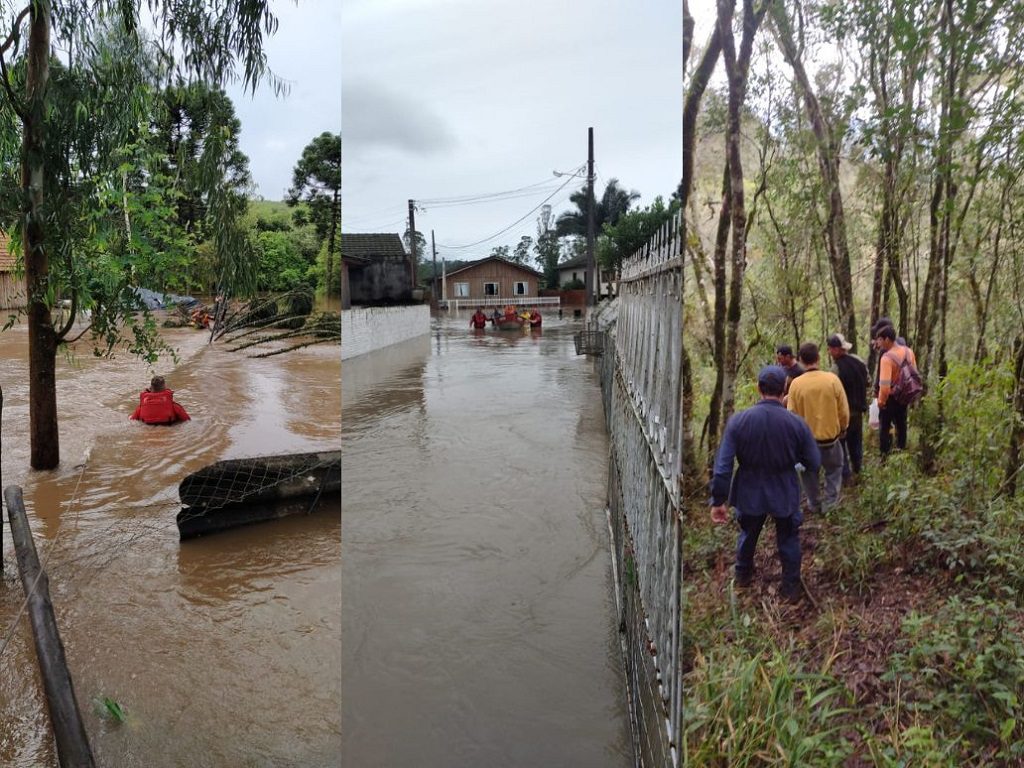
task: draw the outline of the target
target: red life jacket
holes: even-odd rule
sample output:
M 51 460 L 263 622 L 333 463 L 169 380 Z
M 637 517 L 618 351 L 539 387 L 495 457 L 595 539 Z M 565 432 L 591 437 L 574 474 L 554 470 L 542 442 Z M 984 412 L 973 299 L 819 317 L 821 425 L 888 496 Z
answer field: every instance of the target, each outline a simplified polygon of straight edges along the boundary
M 486 327 L 487 320 L 487 316 L 482 313 L 477 313 L 473 315 L 472 319 L 474 327 L 480 329 Z
M 158 424 L 175 422 L 176 418 L 173 406 L 173 391 L 166 389 L 159 392 L 144 391 L 140 393 L 140 402 L 139 417 L 145 424 Z

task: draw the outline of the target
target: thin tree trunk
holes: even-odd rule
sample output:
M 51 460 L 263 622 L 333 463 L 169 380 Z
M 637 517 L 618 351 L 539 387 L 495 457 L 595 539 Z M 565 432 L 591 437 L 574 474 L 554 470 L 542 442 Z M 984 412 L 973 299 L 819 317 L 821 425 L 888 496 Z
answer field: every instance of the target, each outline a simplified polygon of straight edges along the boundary
M 709 452 L 708 456 L 709 464 L 713 462 L 717 447 L 720 430 L 726 366 L 726 316 L 727 282 L 726 252 L 728 240 L 731 204 L 730 176 L 727 157 L 726 166 L 723 172 L 722 199 L 719 215 L 713 256 L 715 297 L 714 302 L 713 353 L 716 374 L 715 383 L 710 402 L 707 426 Z
M 726 332 L 722 403 L 722 427 L 727 421 L 735 408 L 735 384 L 739 365 L 740 327 L 746 259 L 746 241 L 747 221 L 741 151 L 741 117 L 754 38 L 767 6 L 755 13 L 752 0 L 743 0 L 743 32 L 738 58 L 735 50 L 732 26 L 733 0 L 719 0 L 718 9 L 719 36 L 722 42 L 722 56 L 729 84 L 728 108 L 727 149 L 730 199 L 731 243 L 730 271 L 728 305 L 726 311 Z
M 780 2 L 773 5 L 772 11 L 776 36 L 783 54 L 793 71 L 812 127 L 817 149 L 819 169 L 828 198 L 828 215 L 825 228 L 825 234 L 831 270 L 837 288 L 840 325 L 856 350 L 856 323 L 850 261 L 845 225 L 845 216 L 840 186 L 838 149 L 819 103 L 812 89 L 794 40 L 784 5 Z
M 701 101 L 721 51 L 720 33 L 717 25 L 710 37 L 704 53 L 694 73 L 684 102 L 683 115 L 683 171 L 681 187 L 681 208 L 685 210 L 692 186 L 694 170 L 696 138 L 696 125 Z
M 33 469 L 53 469 L 59 462 L 59 449 L 55 378 L 57 338 L 46 297 L 49 279 L 49 261 L 43 233 L 43 188 L 44 184 L 45 98 L 49 78 L 50 18 L 50 0 L 36 0 L 32 4 L 26 75 L 26 111 L 23 118 L 22 177 L 24 224 L 23 245 L 28 299 L 30 463 Z
M 1014 367 L 1015 381 L 1013 401 L 1014 416 L 1008 449 L 1002 492 L 1011 498 L 1016 495 L 1018 475 L 1021 469 L 1021 457 L 1024 446 L 1024 334 L 1018 334 L 1014 346 Z

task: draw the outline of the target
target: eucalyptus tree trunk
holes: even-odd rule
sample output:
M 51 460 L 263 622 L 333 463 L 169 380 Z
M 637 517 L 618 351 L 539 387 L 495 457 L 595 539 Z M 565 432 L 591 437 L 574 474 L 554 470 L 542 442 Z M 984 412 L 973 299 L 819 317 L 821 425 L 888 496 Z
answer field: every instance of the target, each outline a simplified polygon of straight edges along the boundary
M 828 213 L 825 232 L 831 270 L 836 287 L 840 324 L 848 340 L 856 347 L 856 324 L 850 260 L 845 225 L 845 216 L 839 180 L 839 148 L 812 88 L 798 51 L 785 7 L 781 1 L 773 4 L 771 9 L 776 37 L 784 57 L 794 73 L 814 135 L 821 177 L 828 196 Z
M 28 302 L 30 462 L 33 469 L 53 469 L 59 462 L 59 443 L 56 398 L 56 368 L 57 334 L 52 321 L 51 309 L 46 300 L 49 280 L 49 258 L 43 234 L 43 209 L 45 118 L 45 96 L 49 78 L 51 11 L 49 0 L 36 0 L 32 3 L 29 19 L 30 26 L 26 74 L 26 102 L 23 114 L 22 179 L 24 224 L 23 243 Z

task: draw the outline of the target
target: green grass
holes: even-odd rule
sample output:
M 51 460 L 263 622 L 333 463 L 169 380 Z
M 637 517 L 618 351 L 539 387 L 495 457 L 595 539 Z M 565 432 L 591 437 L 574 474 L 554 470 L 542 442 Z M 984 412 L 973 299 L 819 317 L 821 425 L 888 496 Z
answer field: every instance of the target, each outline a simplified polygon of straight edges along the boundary
M 804 579 L 816 599 L 795 609 L 781 606 L 764 583 L 736 593 L 729 580 L 736 529 L 710 526 L 704 506 L 688 510 L 684 546 L 686 572 L 684 634 L 685 766 L 1004 766 L 1024 764 L 1024 492 L 1010 498 L 1002 492 L 1003 460 L 1013 416 L 1005 404 L 1013 383 L 1002 366 L 952 366 L 949 377 L 930 392 L 924 406 L 911 413 L 911 450 L 879 461 L 876 437 L 868 439 L 866 467 L 861 482 L 830 515 L 809 521 L 805 535 Z M 759 544 L 765 573 L 776 570 L 773 536 L 766 535 Z M 926 434 L 934 439 L 928 452 L 920 450 Z

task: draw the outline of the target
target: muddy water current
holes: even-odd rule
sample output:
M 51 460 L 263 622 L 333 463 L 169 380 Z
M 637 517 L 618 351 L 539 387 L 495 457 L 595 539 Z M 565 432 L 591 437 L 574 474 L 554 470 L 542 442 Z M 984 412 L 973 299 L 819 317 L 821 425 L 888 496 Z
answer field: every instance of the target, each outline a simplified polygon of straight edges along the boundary
M 52 472 L 33 472 L 28 469 L 27 335 L 23 326 L 0 334 L 0 385 L 3 391 L 2 436 L 2 484 L 21 484 L 40 555 L 47 569 L 59 627 L 98 766 L 336 766 L 340 755 L 341 565 L 338 497 L 312 513 L 179 543 L 175 521 L 178 483 L 184 475 L 219 459 L 314 450 L 337 450 L 340 440 L 339 352 L 336 345 L 316 346 L 266 359 L 251 359 L 207 342 L 204 332 L 168 329 L 166 339 L 180 351 L 180 364 L 162 360 L 157 366 L 193 420 L 173 427 L 151 427 L 127 420 L 152 372 L 126 353 L 111 360 L 94 359 L 86 347 L 58 365 L 61 466 Z M 0 587 L 0 666 L 0 765 L 33 768 L 57 765 L 27 617 L 12 625 L 24 598 L 9 533 L 5 531 L 3 583 Z M 124 723 L 104 715 L 98 703 L 108 696 L 127 713 Z
M 617 632 L 605 510 L 607 446 L 597 374 L 591 361 L 575 355 L 572 334 L 579 325 L 551 318 L 541 334 L 468 330 L 468 317 L 436 320 L 432 334 L 343 363 L 343 664 L 342 737 L 344 766 L 442 768 L 481 766 L 626 766 L 632 764 Z

